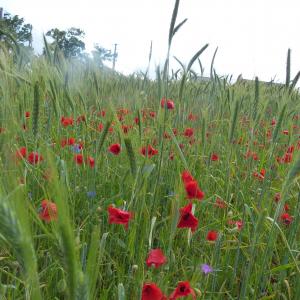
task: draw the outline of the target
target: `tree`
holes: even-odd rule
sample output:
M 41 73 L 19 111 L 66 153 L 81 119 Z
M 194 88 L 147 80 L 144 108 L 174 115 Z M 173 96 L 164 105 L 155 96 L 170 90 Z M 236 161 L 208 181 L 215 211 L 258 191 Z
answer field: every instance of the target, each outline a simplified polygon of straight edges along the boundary
M 26 46 L 31 48 L 32 42 L 32 25 L 28 23 L 28 24 L 24 23 L 24 19 L 19 17 L 18 15 L 13 16 L 9 13 L 5 13 L 3 18 L 0 19 L 0 41 L 5 44 L 8 48 L 12 47 L 14 41 L 20 46 Z
M 112 61 L 115 59 L 117 59 L 118 53 L 112 53 L 112 51 L 104 48 L 96 44 L 94 47 L 95 50 L 93 51 L 92 52 L 95 62 L 101 66 L 103 66 L 103 62 L 106 61 Z
M 80 55 L 85 48 L 85 44 L 81 39 L 84 37 L 85 33 L 81 29 L 72 27 L 72 28 L 67 29 L 66 31 L 57 29 L 57 28 L 52 29 L 47 32 L 46 35 L 50 37 L 54 40 L 52 44 L 50 45 L 57 45 L 58 47 L 63 53 L 66 58 L 70 58 L 75 57 Z

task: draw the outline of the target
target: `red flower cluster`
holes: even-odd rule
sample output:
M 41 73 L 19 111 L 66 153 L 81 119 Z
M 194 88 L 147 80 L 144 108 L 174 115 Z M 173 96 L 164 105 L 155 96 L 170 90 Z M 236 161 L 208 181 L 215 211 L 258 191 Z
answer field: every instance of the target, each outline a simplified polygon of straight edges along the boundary
M 155 283 L 150 283 L 144 284 L 142 291 L 142 296 L 141 300 L 167 300 L 165 299 L 174 300 L 191 295 L 193 299 L 196 299 L 196 295 L 194 291 L 191 287 L 189 282 L 187 281 L 183 281 L 179 282 L 176 288 L 170 296 L 169 298 L 166 297 L 160 289 Z
M 161 101 L 161 107 L 164 108 L 165 108 L 165 105 L 169 111 L 170 110 L 171 110 L 175 108 L 174 102 L 170 99 L 162 98 Z
M 143 156 L 147 157 L 146 156 L 150 158 L 153 156 L 158 154 L 158 150 L 154 148 L 150 145 L 146 146 L 148 147 L 145 146 L 141 148 L 140 152 Z
M 74 156 L 74 160 L 76 164 L 81 165 L 85 163 L 83 162 L 86 162 L 92 169 L 95 165 L 95 161 L 93 157 L 89 156 L 88 156 L 85 161 L 84 159 L 84 158 L 83 154 L 79 153 L 80 154 L 75 154 Z
M 259 172 L 254 172 L 253 175 L 254 177 L 261 181 L 264 180 L 266 171 L 264 170 L 266 169 L 260 169 L 262 170 L 258 173 Z
M 70 146 L 75 144 L 75 138 L 71 137 L 69 138 L 63 138 L 61 141 L 61 147 Z
M 253 151 L 248 150 L 245 155 L 245 158 L 250 158 L 251 156 L 253 160 L 256 161 L 258 160 L 258 156 L 256 152 L 251 152 Z
M 26 147 L 22 147 L 16 151 L 16 158 L 19 159 L 25 159 L 27 158 L 28 163 L 30 163 L 32 165 L 38 164 L 39 162 L 43 161 L 43 157 L 37 152 L 30 152 L 27 157 L 27 149 Z
M 187 196 L 188 199 L 196 199 L 201 200 L 203 199 L 205 194 L 204 193 L 199 187 L 197 182 L 188 171 L 184 170 L 182 174 L 182 181 L 183 181 Z
M 61 119 L 61 123 L 63 127 L 65 127 L 72 126 L 74 122 L 72 117 L 66 117 L 62 116 Z
M 39 153 L 35 152 L 31 152 L 30 154 L 29 152 L 28 159 L 27 157 L 29 163 L 33 165 L 38 163 L 42 161 L 43 159 L 43 158 Z
M 278 158 L 278 162 L 284 163 L 288 164 L 286 163 L 291 163 L 293 158 L 294 147 L 293 145 L 289 147 L 288 148 L 283 156 L 284 157 L 279 158 L 281 157 Z

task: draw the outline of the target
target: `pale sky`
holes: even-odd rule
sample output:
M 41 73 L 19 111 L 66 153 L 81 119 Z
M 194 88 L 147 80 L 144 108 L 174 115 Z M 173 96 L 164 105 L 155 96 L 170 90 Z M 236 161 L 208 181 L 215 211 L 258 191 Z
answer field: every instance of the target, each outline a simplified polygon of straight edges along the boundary
M 300 68 L 300 38 L 299 34 L 300 16 L 300 0 L 181 0 L 177 23 L 188 17 L 186 23 L 175 36 L 171 55 L 174 55 L 187 64 L 192 55 L 205 44 L 209 42 L 209 47 L 200 57 L 205 69 L 205 75 L 209 75 L 210 64 L 215 48 L 219 47 L 215 62 L 215 69 L 219 75 L 231 74 L 236 78 L 241 72 L 244 78 L 252 78 L 257 75 L 261 80 L 270 80 L 276 76 L 275 81 L 284 81 L 287 49 L 292 48 L 292 79 Z M 87 0 L 83 1 L 69 0 L 0 0 L 0 5 L 8 12 L 24 17 L 25 21 L 32 24 L 34 29 L 34 40 L 33 44 L 36 50 L 40 50 L 42 43 L 42 33 L 52 28 L 66 29 L 72 26 L 82 28 L 86 32 L 85 40 L 87 51 L 93 50 L 93 44 L 98 43 L 106 48 L 113 49 L 113 44 L 117 42 L 119 55 L 116 66 L 117 70 L 126 74 L 139 70 L 146 70 L 150 43 L 153 40 L 153 51 L 152 70 L 157 65 L 164 62 L 166 56 L 168 29 L 175 0 Z M 179 66 L 174 60 L 170 66 L 176 70 Z M 199 66 L 195 64 L 195 70 L 200 72 Z

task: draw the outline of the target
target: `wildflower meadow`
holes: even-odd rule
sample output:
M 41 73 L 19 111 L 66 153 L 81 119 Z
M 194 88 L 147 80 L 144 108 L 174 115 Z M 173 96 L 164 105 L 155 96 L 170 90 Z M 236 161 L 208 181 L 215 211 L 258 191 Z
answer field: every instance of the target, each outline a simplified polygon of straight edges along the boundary
M 13 52 L 0 48 L 0 299 L 75 299 L 126 300 L 199 299 L 300 299 L 300 246 L 299 229 L 300 207 L 300 95 L 296 87 L 299 76 L 291 78 L 290 71 L 291 57 L 289 49 L 286 65 L 286 84 L 281 84 L 239 80 L 234 84 L 229 76 L 218 76 L 212 65 L 209 81 L 199 79 L 195 70 L 201 65 L 201 55 L 209 45 L 202 44 L 187 65 L 182 64 L 178 73 L 172 72 L 169 65 L 172 51 L 172 42 L 183 23 L 176 20 L 180 0 L 176 0 L 170 24 L 166 61 L 162 67 L 157 67 L 155 79 L 150 79 L 147 72 L 126 76 L 113 71 L 102 70 L 88 61 L 65 59 L 59 51 L 52 52 L 44 39 L 45 53 L 29 60 L 17 46 Z

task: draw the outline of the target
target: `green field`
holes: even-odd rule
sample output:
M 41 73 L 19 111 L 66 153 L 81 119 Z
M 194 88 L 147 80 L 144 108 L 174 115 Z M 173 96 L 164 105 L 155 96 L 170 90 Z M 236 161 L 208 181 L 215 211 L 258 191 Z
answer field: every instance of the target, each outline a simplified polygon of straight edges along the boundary
M 45 43 L 46 54 L 29 58 L 19 48 L 9 51 L 2 47 L 0 53 L 0 299 L 82 299 L 155 300 L 184 298 L 192 299 L 300 299 L 300 244 L 299 229 L 300 207 L 300 95 L 295 87 L 297 79 L 290 79 L 290 61 L 287 62 L 286 84 L 267 84 L 258 80 L 231 83 L 228 77 L 220 77 L 213 71 L 208 81 L 201 81 L 192 70 L 205 47 L 195 54 L 188 65 L 172 76 L 168 62 L 170 50 L 164 68 L 157 69 L 155 80 L 150 80 L 146 74 L 127 76 L 105 69 L 100 69 L 88 60 L 67 60 L 58 52 L 51 52 Z M 176 7 L 170 24 L 169 50 L 175 33 Z

